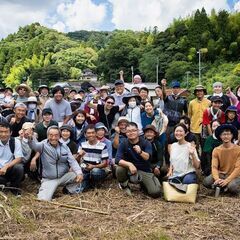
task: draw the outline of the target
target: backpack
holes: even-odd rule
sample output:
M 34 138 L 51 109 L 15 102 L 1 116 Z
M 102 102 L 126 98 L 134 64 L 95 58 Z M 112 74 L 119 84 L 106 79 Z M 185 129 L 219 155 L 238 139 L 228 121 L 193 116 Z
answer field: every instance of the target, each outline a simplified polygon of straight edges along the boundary
M 12 154 L 14 155 L 15 147 L 15 138 L 14 137 L 10 137 L 9 142 L 9 146 Z

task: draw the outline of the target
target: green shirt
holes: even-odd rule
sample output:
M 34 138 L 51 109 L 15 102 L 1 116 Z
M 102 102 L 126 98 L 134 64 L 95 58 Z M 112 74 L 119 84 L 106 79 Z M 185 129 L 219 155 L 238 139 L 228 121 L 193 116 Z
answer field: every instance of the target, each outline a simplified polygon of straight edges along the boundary
M 55 121 L 51 120 L 49 125 L 47 126 L 49 127 L 44 126 L 43 123 L 43 122 L 38 123 L 36 126 L 35 131 L 38 135 L 38 141 L 40 142 L 45 139 L 47 138 L 47 129 L 51 126 L 55 125 L 58 126 L 58 123 Z

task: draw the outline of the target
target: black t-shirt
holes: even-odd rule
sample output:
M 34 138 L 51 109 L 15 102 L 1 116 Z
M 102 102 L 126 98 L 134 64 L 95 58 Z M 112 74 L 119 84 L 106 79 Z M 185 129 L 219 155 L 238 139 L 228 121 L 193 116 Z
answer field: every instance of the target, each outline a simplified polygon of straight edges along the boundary
M 24 117 L 17 123 L 16 121 L 12 126 L 11 124 L 12 132 L 12 137 L 17 137 L 19 136 L 19 132 L 22 128 L 22 125 L 26 122 L 31 122 L 31 120 L 26 117 Z M 12 117 L 15 117 L 15 115 L 13 114 L 10 115 L 6 117 L 8 118 L 5 118 L 9 121 L 7 122 L 10 122 Z
M 108 130 L 111 130 L 111 126 L 114 120 L 115 115 L 118 111 L 119 113 L 119 106 L 113 106 L 108 115 L 106 115 L 104 109 L 104 105 L 98 104 L 97 106 L 97 110 L 99 114 L 99 122 L 101 122 L 106 126 Z

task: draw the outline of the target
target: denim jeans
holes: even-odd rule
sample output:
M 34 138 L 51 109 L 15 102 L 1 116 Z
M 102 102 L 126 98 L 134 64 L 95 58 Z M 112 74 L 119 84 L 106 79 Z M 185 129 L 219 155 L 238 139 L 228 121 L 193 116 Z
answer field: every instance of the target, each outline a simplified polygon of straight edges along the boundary
M 87 171 L 83 169 L 83 180 L 81 186 L 81 191 L 83 191 L 89 189 L 90 187 L 94 187 L 95 185 L 103 180 L 104 180 L 107 175 L 105 169 L 95 168 L 94 167 L 91 171 Z
M 171 179 L 172 182 L 177 183 L 188 184 L 192 184 L 197 183 L 197 176 L 195 172 L 191 172 L 181 177 L 176 177 Z

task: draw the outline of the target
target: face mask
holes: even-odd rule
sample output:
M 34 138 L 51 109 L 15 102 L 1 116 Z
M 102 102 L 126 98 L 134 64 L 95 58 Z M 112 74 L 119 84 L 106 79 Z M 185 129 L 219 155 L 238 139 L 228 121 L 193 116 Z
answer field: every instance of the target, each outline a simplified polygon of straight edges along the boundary
M 36 104 L 34 103 L 30 103 L 28 106 L 29 109 L 35 109 L 36 108 Z
M 132 101 L 128 103 L 129 107 L 131 108 L 135 108 L 137 104 L 136 101 Z
M 5 95 L 4 94 L 0 94 L 0 98 L 4 98 Z

